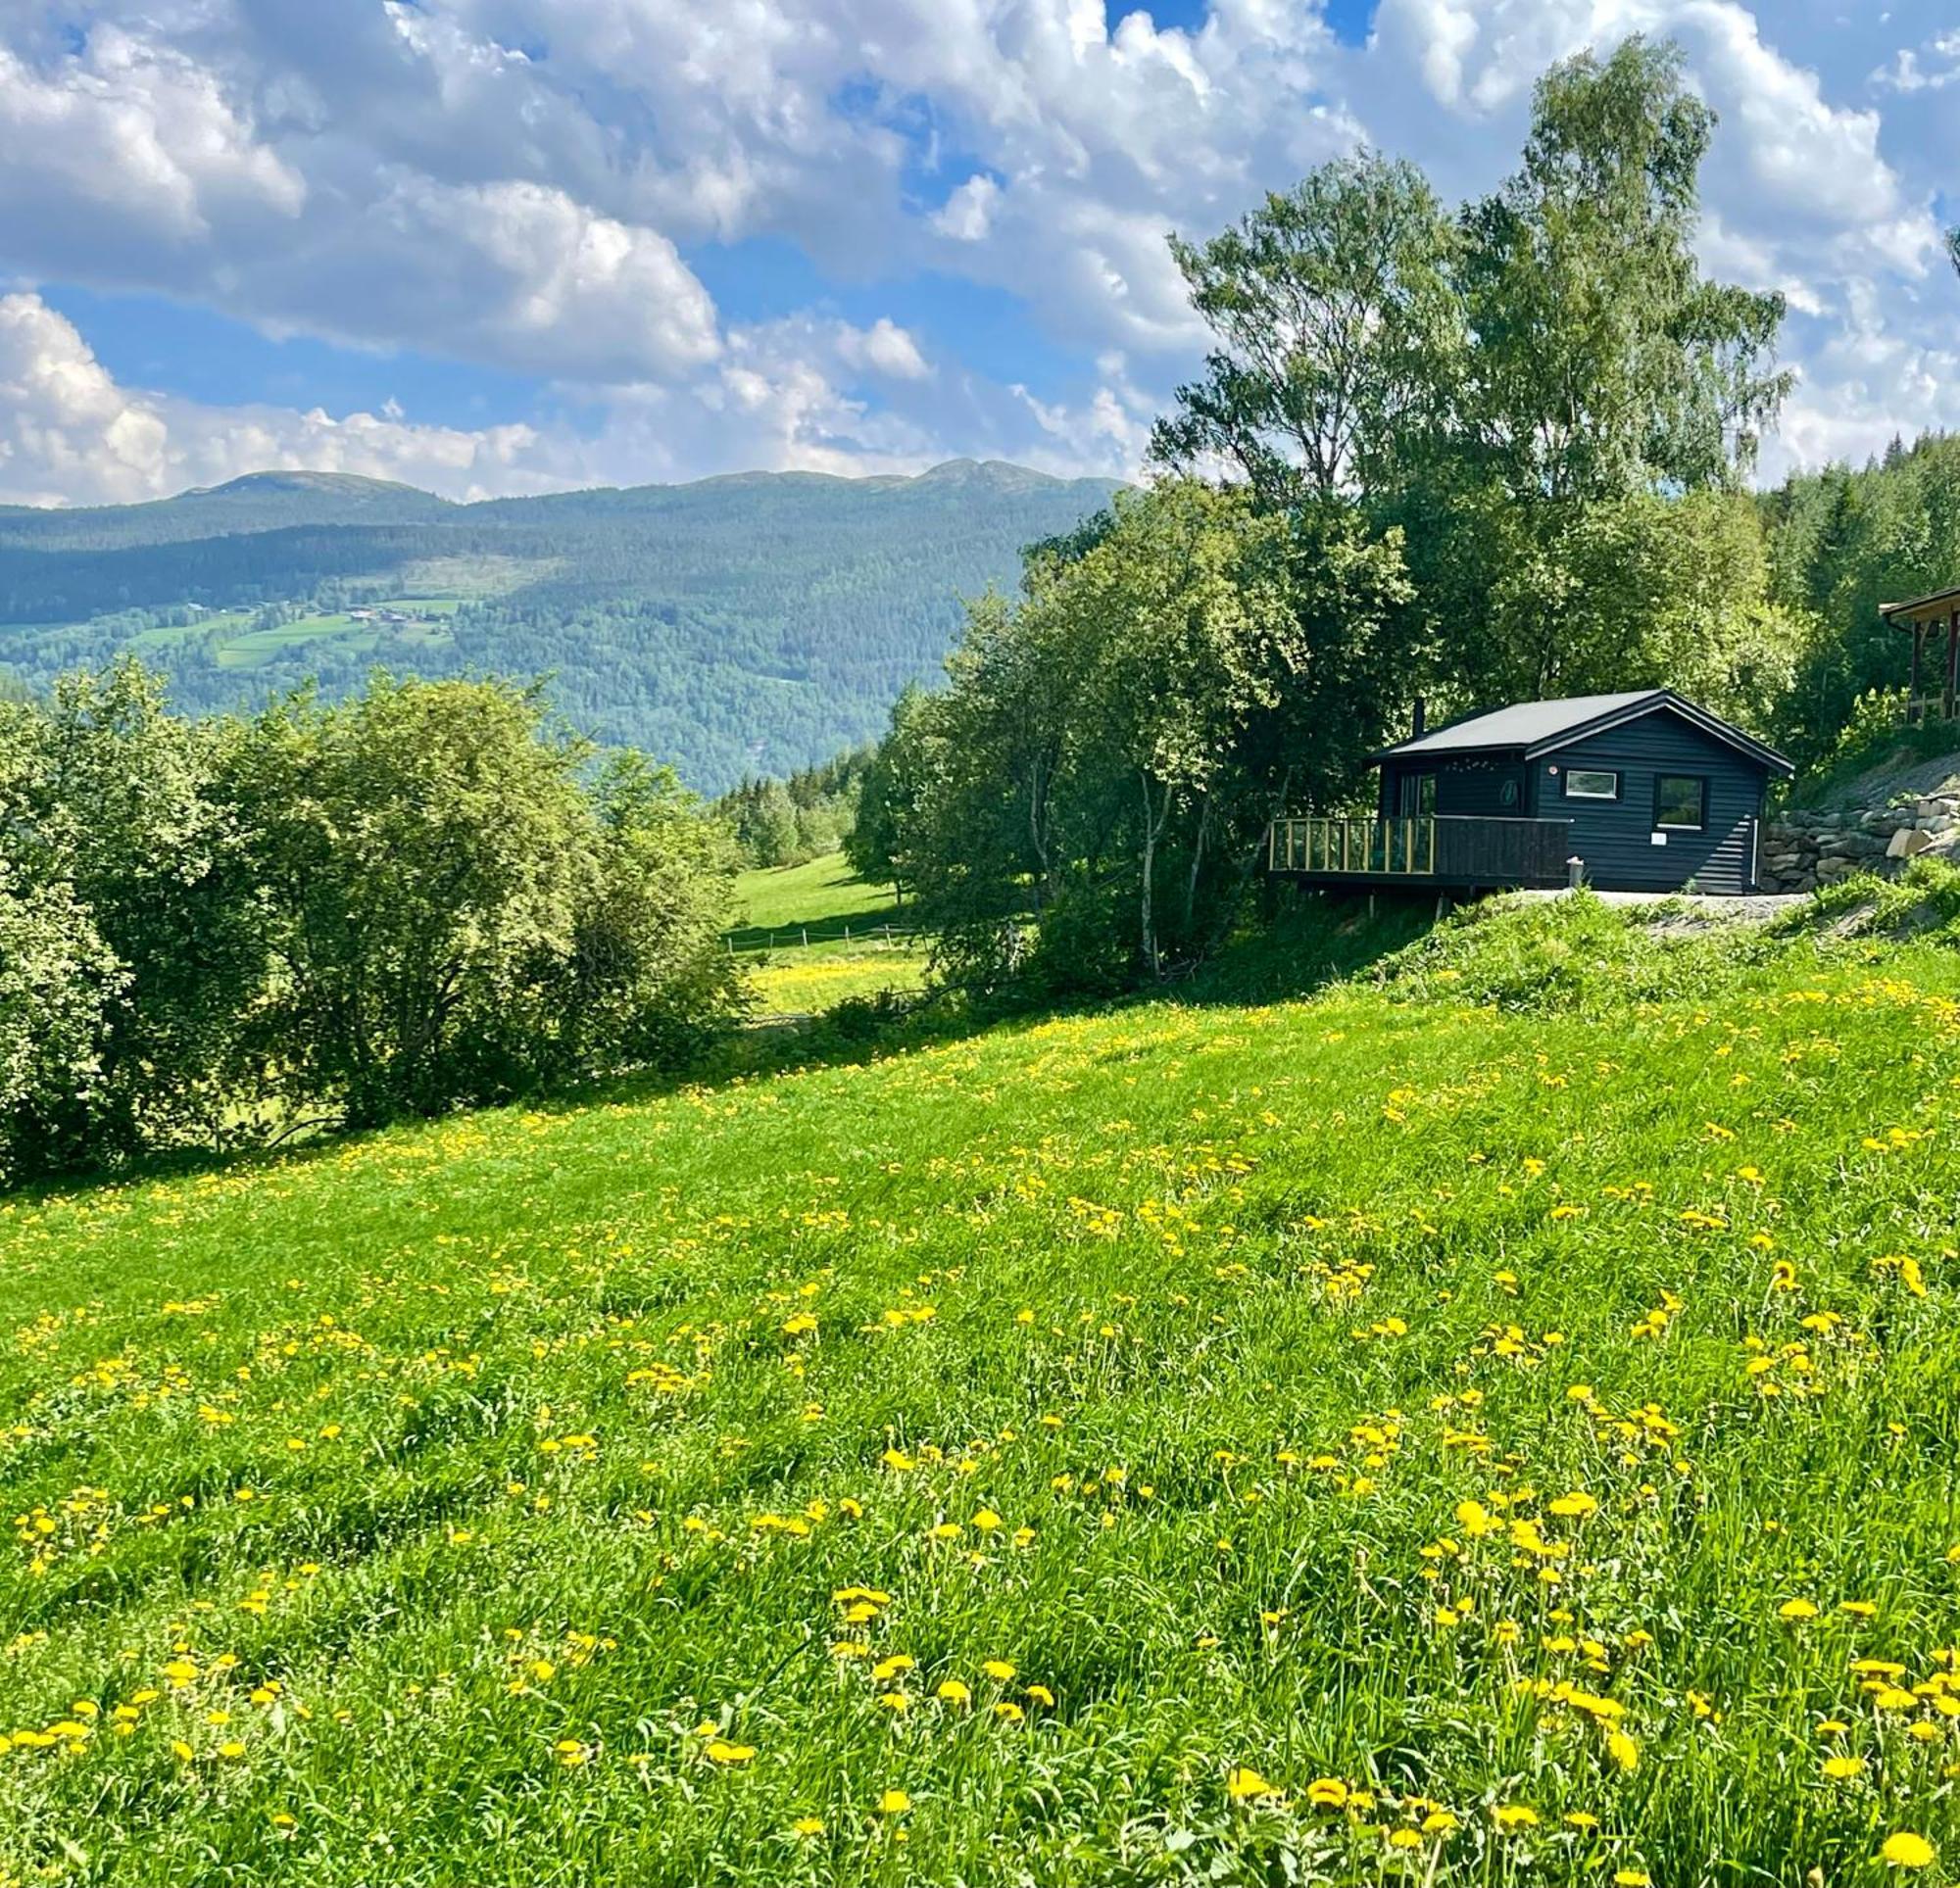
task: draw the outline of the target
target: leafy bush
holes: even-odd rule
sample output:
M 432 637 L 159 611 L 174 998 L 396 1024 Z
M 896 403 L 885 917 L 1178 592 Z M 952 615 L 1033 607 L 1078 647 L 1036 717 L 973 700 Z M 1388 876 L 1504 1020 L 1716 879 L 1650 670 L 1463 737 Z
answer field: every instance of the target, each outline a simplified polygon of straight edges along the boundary
M 689 1063 L 741 1012 L 738 971 L 721 944 L 732 876 L 725 837 L 668 772 L 625 754 L 596 774 L 591 745 L 546 727 L 537 694 L 496 681 L 427 683 L 373 677 L 365 695 L 331 708 L 302 694 L 247 722 L 189 723 L 167 713 L 157 680 L 127 662 L 102 675 L 66 677 L 47 707 L 9 706 L 0 720 L 0 825 L 12 843 L 0 893 L 0 1178 L 110 1163 L 162 1147 L 247 1140 L 302 1117 L 356 1126 L 511 1096 L 605 1073 Z

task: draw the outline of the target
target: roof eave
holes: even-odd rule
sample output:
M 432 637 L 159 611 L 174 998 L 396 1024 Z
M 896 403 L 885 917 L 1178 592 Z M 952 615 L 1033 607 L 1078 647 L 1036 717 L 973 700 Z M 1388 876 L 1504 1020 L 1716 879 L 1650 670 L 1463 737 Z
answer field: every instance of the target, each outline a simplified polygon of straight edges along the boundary
M 1671 689 L 1661 689 L 1642 699 L 1533 744 L 1524 750 L 1528 761 L 1664 708 L 1670 708 L 1703 732 L 1787 778 L 1795 772 L 1794 763 L 1777 750 L 1686 700 Z

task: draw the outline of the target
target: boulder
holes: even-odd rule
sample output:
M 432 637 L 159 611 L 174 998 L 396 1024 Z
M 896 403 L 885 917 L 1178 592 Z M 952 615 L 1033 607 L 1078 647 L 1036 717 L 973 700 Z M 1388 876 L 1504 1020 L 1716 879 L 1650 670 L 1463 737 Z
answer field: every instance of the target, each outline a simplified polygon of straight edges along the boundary
M 1886 848 L 1886 857 L 1893 859 L 1910 858 L 1929 848 L 1934 844 L 1934 835 L 1922 829 L 1911 827 L 1903 827 L 1894 833 Z

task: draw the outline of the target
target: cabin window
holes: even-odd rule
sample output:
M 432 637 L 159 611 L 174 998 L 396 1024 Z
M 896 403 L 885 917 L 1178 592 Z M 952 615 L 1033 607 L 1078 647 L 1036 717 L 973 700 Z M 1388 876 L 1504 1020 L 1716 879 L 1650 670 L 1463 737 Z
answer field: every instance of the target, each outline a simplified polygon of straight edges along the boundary
M 1400 781 L 1398 816 L 1405 818 L 1415 817 L 1424 818 L 1435 816 L 1437 802 L 1437 775 L 1432 772 L 1404 775 Z
M 1656 780 L 1654 825 L 1659 829 L 1699 831 L 1705 827 L 1706 781 L 1702 777 L 1661 773 Z
M 1620 774 L 1616 771 L 1592 769 L 1568 768 L 1563 777 L 1562 792 L 1565 799 L 1616 800 L 1620 798 Z

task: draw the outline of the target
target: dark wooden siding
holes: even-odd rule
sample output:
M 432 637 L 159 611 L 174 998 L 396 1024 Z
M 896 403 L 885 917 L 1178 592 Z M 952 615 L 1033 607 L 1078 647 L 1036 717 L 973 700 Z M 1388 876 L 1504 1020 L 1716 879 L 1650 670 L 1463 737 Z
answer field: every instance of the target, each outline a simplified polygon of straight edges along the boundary
M 1754 890 L 1755 827 L 1761 813 L 1766 771 L 1738 751 L 1665 709 L 1657 711 L 1543 755 L 1530 763 L 1528 797 L 1540 817 L 1571 817 L 1572 851 L 1586 861 L 1588 883 L 1604 890 L 1675 891 L 1693 881 L 1696 891 L 1737 895 Z M 1699 832 L 1668 831 L 1665 846 L 1653 845 L 1656 777 L 1675 773 L 1698 776 L 1707 782 L 1704 829 Z M 1574 767 L 1612 769 L 1621 775 L 1621 794 L 1616 802 L 1563 799 L 1562 775 Z
M 1436 813 L 1440 816 L 1524 817 L 1525 767 L 1520 754 L 1508 753 L 1435 761 L 1424 764 L 1389 762 L 1383 763 L 1378 816 L 1390 819 L 1403 815 L 1399 798 L 1401 779 L 1431 772 L 1437 776 Z M 1517 790 L 1508 805 L 1503 799 L 1505 782 L 1513 783 Z

